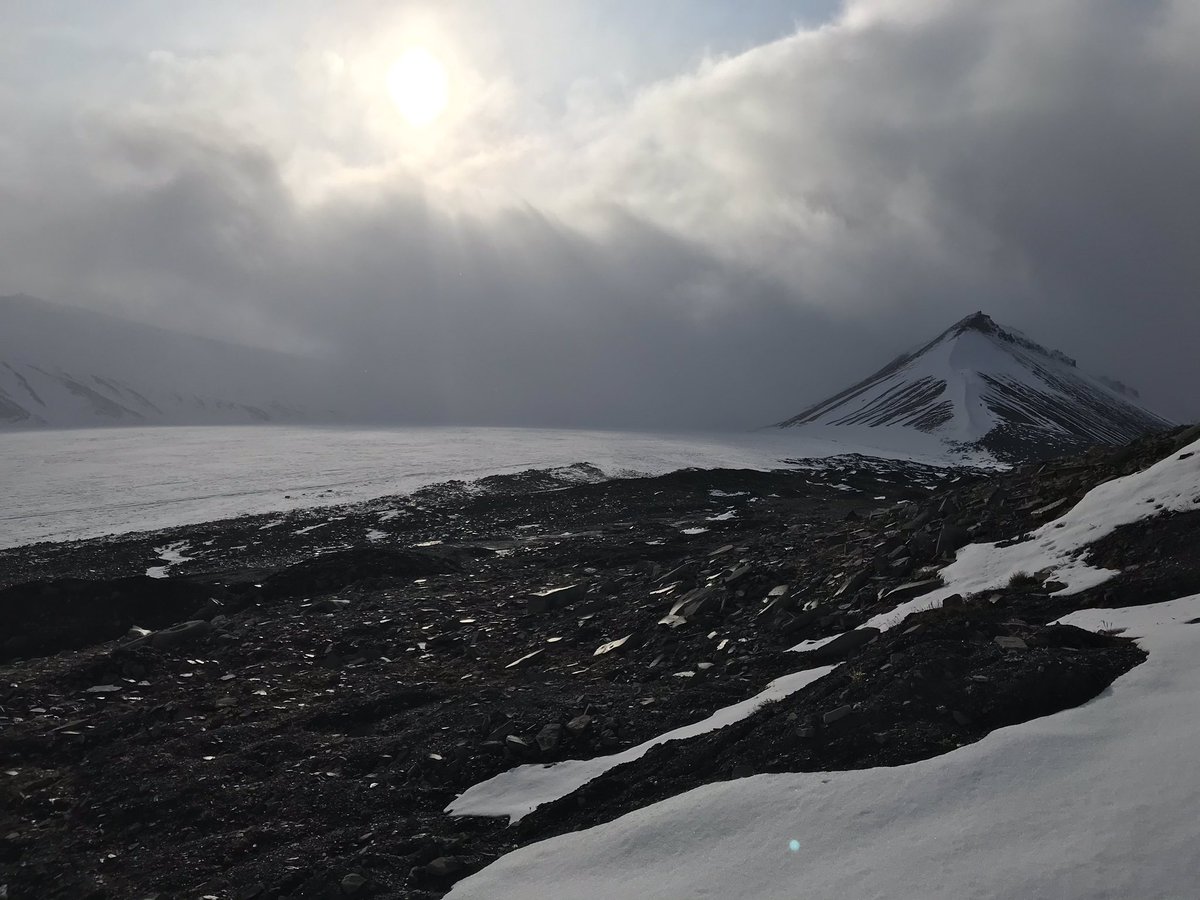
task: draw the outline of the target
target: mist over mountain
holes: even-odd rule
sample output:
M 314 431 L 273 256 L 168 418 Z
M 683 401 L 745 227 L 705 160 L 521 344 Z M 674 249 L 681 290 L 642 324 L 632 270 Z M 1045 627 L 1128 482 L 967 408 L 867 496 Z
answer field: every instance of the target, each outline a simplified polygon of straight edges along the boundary
M 0 297 L 0 428 L 74 427 L 177 424 L 221 424 L 338 421 L 325 372 L 317 360 L 178 333 L 95 312 L 62 306 L 19 295 Z

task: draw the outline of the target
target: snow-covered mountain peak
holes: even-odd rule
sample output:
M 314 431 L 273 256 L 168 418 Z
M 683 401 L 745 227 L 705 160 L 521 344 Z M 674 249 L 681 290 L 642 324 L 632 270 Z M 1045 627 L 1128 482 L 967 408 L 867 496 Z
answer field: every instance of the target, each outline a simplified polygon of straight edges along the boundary
M 320 384 L 306 359 L 174 332 L 91 311 L 50 303 L 23 295 L 0 296 L 0 431 L 51 427 L 134 426 L 169 424 L 231 424 L 303 421 L 311 417 L 312 384 Z
M 993 337 L 997 341 L 1008 343 L 1024 350 L 1047 358 L 1072 368 L 1077 368 L 1077 361 L 1060 351 L 1047 348 L 1037 343 L 1016 329 L 998 324 L 984 312 L 979 311 L 962 319 L 940 336 L 938 340 L 952 339 L 972 331 Z
M 924 346 L 902 355 L 865 380 L 781 423 L 780 427 L 816 429 L 863 427 L 921 431 L 935 435 L 952 445 L 981 447 L 1007 459 L 1037 458 L 1097 444 L 1123 443 L 1147 432 L 1167 427 L 1170 423 L 1134 402 L 1135 393 L 1119 383 L 1081 373 L 1072 357 L 1037 343 L 1016 329 L 1000 325 L 981 311 L 961 319 Z

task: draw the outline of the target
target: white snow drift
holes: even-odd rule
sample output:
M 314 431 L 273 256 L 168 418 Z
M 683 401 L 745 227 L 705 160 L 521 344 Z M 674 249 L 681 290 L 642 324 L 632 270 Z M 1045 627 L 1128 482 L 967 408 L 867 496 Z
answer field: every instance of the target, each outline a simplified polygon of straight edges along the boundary
M 671 731 L 620 753 L 583 760 L 569 760 L 546 765 L 534 764 L 520 766 L 473 786 L 457 798 L 446 808 L 446 812 L 458 815 L 508 816 L 511 824 L 518 821 L 539 806 L 568 795 L 608 770 L 640 758 L 655 746 L 671 741 L 689 738 L 722 728 L 747 717 L 765 704 L 779 700 L 807 686 L 832 670 L 832 665 L 784 676 L 774 680 L 760 693 L 746 700 L 719 710 L 703 720 Z
M 581 900 L 617 896 L 642 900 L 804 898 L 1007 900 L 1035 898 L 1194 898 L 1200 851 L 1200 773 L 1194 758 L 1200 731 L 1200 624 L 1184 624 L 1200 616 L 1200 595 L 1149 607 L 1082 612 L 1066 618 L 1073 625 L 1127 627 L 1150 657 L 1087 705 L 995 732 L 947 755 L 905 766 L 832 773 L 765 775 L 708 785 L 629 814 L 607 824 L 535 844 L 508 855 L 454 887 L 451 900 Z

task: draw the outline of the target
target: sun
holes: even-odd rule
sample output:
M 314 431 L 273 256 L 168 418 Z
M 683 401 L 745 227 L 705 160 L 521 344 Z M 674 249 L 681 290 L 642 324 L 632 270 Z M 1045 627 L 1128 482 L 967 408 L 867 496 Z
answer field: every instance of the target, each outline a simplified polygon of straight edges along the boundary
M 446 68 L 432 53 L 421 47 L 414 47 L 405 51 L 391 66 L 387 75 L 387 86 L 392 99 L 399 112 L 414 127 L 424 127 L 435 121 L 445 110 L 449 101 L 449 79 Z

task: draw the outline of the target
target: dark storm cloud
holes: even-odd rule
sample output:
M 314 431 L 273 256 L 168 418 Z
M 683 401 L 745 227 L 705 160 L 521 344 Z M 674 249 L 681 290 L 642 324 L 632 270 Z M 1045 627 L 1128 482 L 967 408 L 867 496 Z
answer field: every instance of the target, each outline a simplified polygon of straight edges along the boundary
M 301 201 L 272 144 L 172 120 L 169 115 L 99 117 L 65 139 L 26 142 L 39 148 L 6 168 L 0 146 L 0 263 L 6 285 L 266 345 L 304 348 L 332 361 L 335 401 L 360 415 L 410 420 L 659 426 L 753 425 L 779 419 L 977 308 L 1141 387 L 1169 413 L 1197 416 L 1195 335 L 1199 334 L 1200 140 L 1200 14 L 1188 3 L 1014 0 L 1008 3 L 874 2 L 852 4 L 839 23 L 771 44 L 646 91 L 629 109 L 600 114 L 588 137 L 537 142 L 537 154 L 502 153 L 483 175 L 529 185 L 530 204 L 477 210 L 405 176 L 376 179 Z
M 715 261 L 705 250 L 637 219 L 613 214 L 602 237 L 584 235 L 528 207 L 481 217 L 440 208 L 412 183 L 343 195 L 306 209 L 292 200 L 268 156 L 232 142 L 127 124 L 121 131 L 89 137 L 89 158 L 107 174 L 102 182 L 62 170 L 61 194 L 52 209 L 42 209 L 43 187 L 8 200 L 22 210 L 22 225 L 6 236 L 14 267 L 54 264 L 62 285 L 81 284 L 128 315 L 259 344 L 313 350 L 331 367 L 327 402 L 360 417 L 409 421 L 641 426 L 758 425 L 783 416 L 798 393 L 827 390 L 852 373 L 837 346 L 853 339 L 853 329 L 797 305 L 779 284 Z
M 809 303 L 832 298 L 913 335 L 895 316 L 904 312 L 927 329 L 977 307 L 1062 347 L 1096 368 L 1114 370 L 1145 387 L 1177 415 L 1200 414 L 1192 385 L 1200 374 L 1191 345 L 1200 329 L 1200 255 L 1193 251 L 1200 232 L 1200 116 L 1200 14 L 1195 4 L 1110 2 L 859 3 L 839 26 L 784 41 L 700 78 L 686 80 L 646 104 L 644 126 L 656 130 L 665 109 L 684 122 L 692 144 L 703 148 L 715 178 L 699 179 L 715 195 L 737 197 L 775 186 L 769 215 L 812 231 L 790 254 L 791 228 L 750 230 L 774 258 L 800 260 L 787 277 Z M 680 156 L 660 153 L 653 178 L 669 180 Z

